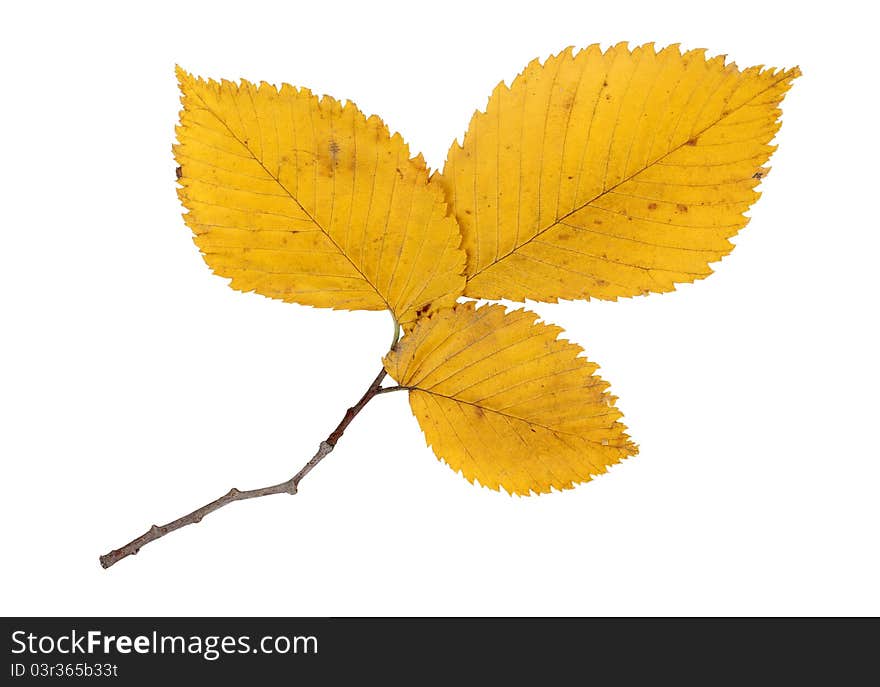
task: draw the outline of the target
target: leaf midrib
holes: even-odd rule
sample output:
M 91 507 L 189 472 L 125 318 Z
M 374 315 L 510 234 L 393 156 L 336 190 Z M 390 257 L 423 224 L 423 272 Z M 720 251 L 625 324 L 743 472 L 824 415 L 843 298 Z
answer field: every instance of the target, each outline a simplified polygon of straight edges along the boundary
M 260 158 L 239 138 L 222 117 L 217 114 L 208 104 L 197 91 L 193 90 L 193 94 L 207 111 L 219 121 L 232 137 L 264 171 L 269 178 L 273 180 L 328 239 L 336 249 L 351 265 L 360 276 L 373 290 L 385 305 L 387 309 L 397 317 L 397 314 L 375 284 L 370 280 L 360 268 L 336 241 L 333 237 L 302 204 L 290 190 L 265 166 Z
M 691 135 L 679 144 L 628 176 L 611 186 L 605 189 L 600 193 L 567 213 L 557 218 L 530 238 L 467 277 L 466 284 L 485 271 L 497 265 L 548 231 L 582 210 L 646 170 L 680 149 L 690 140 L 697 138 L 713 127 L 777 85 L 787 76 L 790 70 L 782 70 L 780 74 L 780 78 L 716 120 L 695 134 Z
M 539 423 L 532 420 L 521 417 L 472 402 L 420 387 L 415 386 L 411 387 L 402 385 L 401 389 L 405 389 L 411 392 L 416 391 L 425 393 L 454 402 L 463 404 L 478 408 L 482 411 L 487 411 L 510 419 L 519 421 L 523 423 L 544 429 L 556 435 L 560 435 L 571 436 L 583 441 L 607 448 L 623 448 L 609 444 L 605 445 L 600 442 L 593 440 L 572 432 L 568 432 Z M 617 422 L 616 420 L 608 429 L 612 429 Z

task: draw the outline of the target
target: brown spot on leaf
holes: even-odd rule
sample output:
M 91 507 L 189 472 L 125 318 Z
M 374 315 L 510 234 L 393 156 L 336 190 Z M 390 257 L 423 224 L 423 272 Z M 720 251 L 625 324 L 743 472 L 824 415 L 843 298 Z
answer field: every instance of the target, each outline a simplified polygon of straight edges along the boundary
M 338 166 L 343 162 L 342 149 L 338 142 L 332 137 L 326 144 L 318 148 L 318 154 L 317 158 L 319 173 L 330 178 L 337 173 Z M 353 164 L 353 159 L 350 164 Z
M 331 139 L 328 146 L 328 150 L 332 163 L 334 166 L 338 164 L 338 159 L 340 151 L 341 150 L 338 144 L 335 140 Z
M 594 222 L 593 223 L 597 225 L 601 225 L 603 223 L 602 220 L 596 219 L 592 221 Z
M 603 87 L 607 87 L 609 85 L 607 80 L 603 80 Z
M 679 212 L 686 213 L 688 210 L 688 206 L 683 204 L 677 204 L 676 207 Z
M 657 209 L 658 206 L 657 203 L 652 202 L 647 205 L 647 207 L 649 210 L 653 210 Z
M 183 175 L 181 166 L 177 166 L 175 171 L 177 180 L 178 179 L 180 179 Z
M 759 180 L 763 178 L 763 172 L 759 171 L 755 173 L 752 178 Z
M 697 144 L 697 140 L 699 140 L 695 137 L 696 138 L 692 138 L 686 142 L 686 145 L 691 146 L 696 146 Z

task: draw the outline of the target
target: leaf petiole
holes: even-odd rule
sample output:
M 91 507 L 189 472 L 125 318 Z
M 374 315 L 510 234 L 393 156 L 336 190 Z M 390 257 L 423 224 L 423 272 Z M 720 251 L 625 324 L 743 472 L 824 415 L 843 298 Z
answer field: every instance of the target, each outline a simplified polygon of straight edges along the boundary
M 389 350 L 393 350 L 397 344 L 399 340 L 401 331 L 400 326 L 393 313 L 391 313 L 394 329 L 394 333 L 391 346 L 390 345 Z

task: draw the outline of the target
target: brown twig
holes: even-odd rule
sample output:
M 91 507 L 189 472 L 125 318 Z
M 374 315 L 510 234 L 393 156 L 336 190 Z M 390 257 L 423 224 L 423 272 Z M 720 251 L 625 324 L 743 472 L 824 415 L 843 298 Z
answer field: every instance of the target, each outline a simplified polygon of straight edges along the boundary
M 332 451 L 348 426 L 369 401 L 375 396 L 390 391 L 400 390 L 401 386 L 381 388 L 381 384 L 386 375 L 384 368 L 377 376 L 359 401 L 347 410 L 339 424 L 320 445 L 318 451 L 302 468 L 297 474 L 287 481 L 271 486 L 244 491 L 234 488 L 219 498 L 163 526 L 153 525 L 147 532 L 121 547 L 101 556 L 99 560 L 103 568 L 108 568 L 128 556 L 137 554 L 143 546 L 185 526 L 199 522 L 207 515 L 233 502 L 242 500 L 283 493 L 296 494 L 300 481 L 322 460 Z

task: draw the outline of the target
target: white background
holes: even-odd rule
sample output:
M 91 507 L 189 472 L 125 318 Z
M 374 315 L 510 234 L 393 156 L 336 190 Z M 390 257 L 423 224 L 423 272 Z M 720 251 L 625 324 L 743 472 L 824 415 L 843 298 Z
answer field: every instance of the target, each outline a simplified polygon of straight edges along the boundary
M 264 3 L 224 3 L 8 3 L 2 11 L 2 200 L 0 373 L 3 553 L 0 614 L 330 615 L 515 614 L 880 614 L 877 415 L 878 161 L 874 21 L 856 3 L 558 2 Z M 232 291 L 204 265 L 180 216 L 171 150 L 179 105 L 173 64 L 206 76 L 290 82 L 354 101 L 366 112 L 379 114 L 436 168 L 498 79 L 511 79 L 529 60 L 565 48 L 622 40 L 705 47 L 742 65 L 801 66 L 804 73 L 788 95 L 772 171 L 735 250 L 709 279 L 670 294 L 610 303 L 530 304 L 544 319 L 562 325 L 610 379 L 641 455 L 574 491 L 518 499 L 470 485 L 433 457 L 401 393 L 379 397 L 358 417 L 333 454 L 302 483 L 300 494 L 235 504 L 104 572 L 98 555 L 229 490 L 271 484 L 293 475 L 375 375 L 392 333 L 388 314 L 320 311 Z

